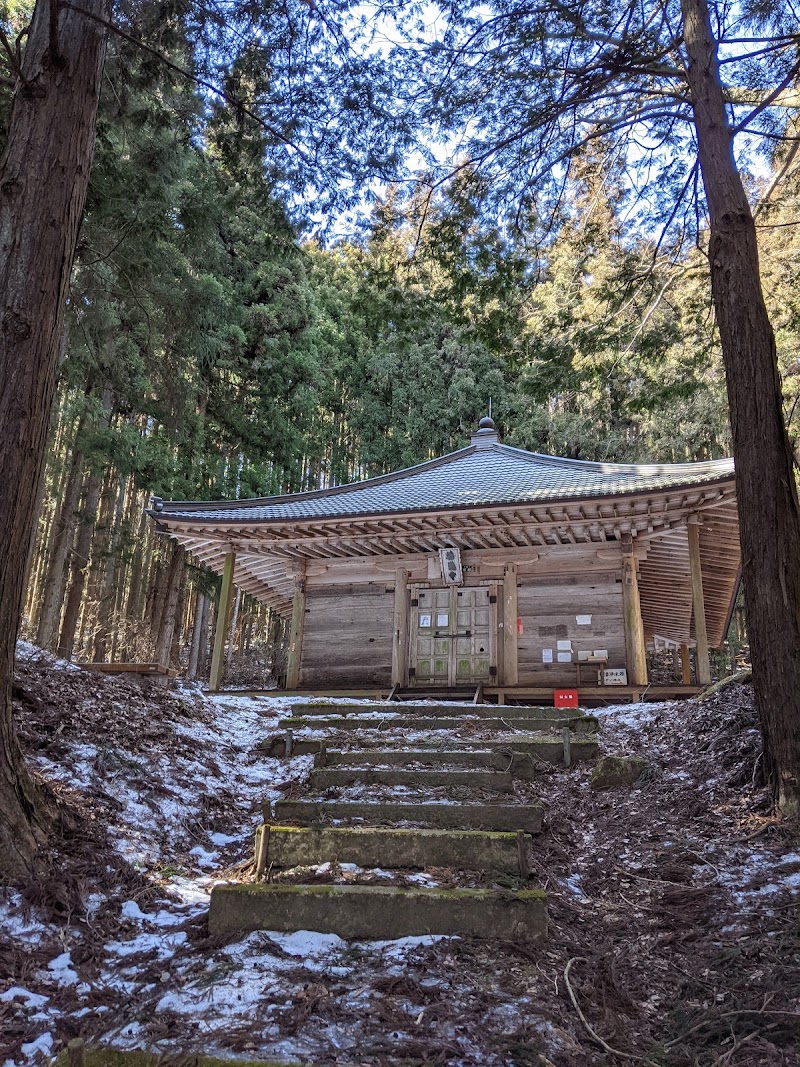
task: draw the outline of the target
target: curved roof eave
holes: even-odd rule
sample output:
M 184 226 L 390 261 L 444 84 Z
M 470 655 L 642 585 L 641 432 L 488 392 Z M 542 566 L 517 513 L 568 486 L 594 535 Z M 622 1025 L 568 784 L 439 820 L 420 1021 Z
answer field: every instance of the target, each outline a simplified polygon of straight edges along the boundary
M 650 477 L 687 474 L 693 471 L 696 476 L 708 471 L 710 482 L 733 475 L 731 458 L 675 464 L 630 464 L 608 463 L 552 456 L 498 443 L 482 447 L 472 444 L 456 451 L 389 473 L 332 487 L 293 493 L 242 499 L 226 499 L 214 501 L 164 501 L 164 508 L 171 511 L 249 509 L 330 498 L 353 492 L 361 492 L 419 475 L 452 464 L 475 453 L 491 450 L 510 455 L 524 462 L 557 468 L 564 468 L 614 476 Z M 674 488 L 679 488 L 684 484 L 680 480 L 674 483 Z M 526 503 L 525 499 L 506 503 Z
M 226 510 L 221 505 L 227 503 L 230 510 L 248 511 L 252 509 L 245 506 L 256 501 L 215 502 L 221 506 L 217 509 L 208 506 L 180 512 L 160 511 L 150 508 L 145 511 L 166 531 L 166 523 L 213 523 L 226 526 L 243 525 L 255 526 L 319 524 L 344 520 L 389 520 L 417 514 L 456 513 L 479 508 L 483 510 L 500 510 L 523 507 L 547 507 L 559 504 L 570 504 L 596 502 L 609 502 L 637 497 L 654 496 L 733 483 L 735 474 L 730 470 L 715 477 L 691 480 L 622 491 L 610 486 L 608 492 L 589 492 L 500 500 L 484 500 L 478 499 L 447 505 L 440 504 L 371 511 L 358 510 L 300 516 L 266 516 L 228 515 L 216 517 L 209 512 Z M 309 494 L 296 494 L 281 499 L 294 501 Z M 278 498 L 258 498 L 262 501 L 277 502 Z

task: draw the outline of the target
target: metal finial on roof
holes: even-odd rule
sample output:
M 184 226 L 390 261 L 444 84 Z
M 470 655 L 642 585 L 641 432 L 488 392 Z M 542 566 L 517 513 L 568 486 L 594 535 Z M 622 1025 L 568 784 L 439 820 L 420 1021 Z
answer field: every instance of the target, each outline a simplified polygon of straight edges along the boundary
M 495 424 L 491 416 L 484 416 L 480 421 L 477 431 L 471 435 L 471 444 L 481 448 L 485 448 L 490 447 L 494 444 L 499 442 L 499 436 L 496 430 Z

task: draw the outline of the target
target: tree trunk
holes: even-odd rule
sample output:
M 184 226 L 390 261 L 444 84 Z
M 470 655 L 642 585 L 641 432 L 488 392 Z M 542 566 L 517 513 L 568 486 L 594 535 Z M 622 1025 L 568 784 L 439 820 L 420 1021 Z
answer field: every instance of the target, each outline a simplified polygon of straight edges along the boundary
M 15 642 L 19 625 L 27 556 L 32 532 L 62 338 L 66 297 L 91 166 L 100 82 L 107 32 L 103 26 L 73 11 L 57 8 L 55 31 L 51 38 L 50 16 L 53 4 L 37 0 L 11 110 L 6 147 L 0 162 L 0 381 L 0 428 L 3 444 L 0 454 L 0 878 L 13 881 L 30 871 L 34 852 L 46 829 L 47 817 L 23 763 L 12 716 L 11 693 Z M 87 11 L 107 19 L 109 0 L 84 0 Z
M 726 372 L 738 496 L 744 582 L 756 701 L 765 745 L 765 766 L 779 809 L 788 817 L 800 817 L 800 508 L 794 474 L 792 450 L 785 425 L 774 335 L 763 298 L 754 221 L 733 155 L 733 142 L 720 81 L 716 43 L 711 28 L 707 0 L 682 0 L 685 43 L 689 59 L 688 76 L 697 133 L 700 165 L 711 219 L 709 253 L 713 297 Z
M 236 590 L 226 644 L 226 667 L 234 657 L 235 645 L 235 636 L 239 620 L 241 605 L 241 590 L 237 588 Z
M 95 634 L 93 659 L 97 661 L 103 661 L 111 642 L 114 611 L 117 597 L 117 582 L 119 570 L 121 566 L 119 541 L 120 540 L 127 483 L 127 477 L 123 475 L 119 477 L 113 515 L 110 522 L 104 559 L 98 583 L 98 600 L 97 629 Z
M 127 620 L 125 616 L 125 605 L 127 593 L 133 572 L 138 569 L 138 558 L 140 554 L 138 546 L 134 547 L 132 532 L 138 511 L 138 495 L 132 479 L 128 479 L 126 494 L 127 501 L 118 543 L 118 565 L 116 569 L 115 580 L 116 591 L 113 611 L 115 623 L 113 628 L 110 655 L 112 661 L 116 662 L 120 654 L 121 645 L 124 653 L 124 644 L 127 634 Z
M 166 582 L 166 590 L 158 630 L 158 634 L 155 651 L 155 661 L 165 667 L 169 667 L 171 648 L 177 613 L 182 578 L 184 573 L 185 551 L 176 541 L 173 546 Z
M 198 661 L 197 674 L 203 677 L 207 677 L 207 655 L 209 632 L 210 598 L 205 593 L 203 596 L 202 613 L 200 628 L 200 637 L 198 653 Z
M 60 509 L 53 528 L 52 542 L 44 586 L 44 595 L 39 618 L 36 641 L 39 646 L 50 650 L 54 647 L 66 585 L 66 561 L 73 537 L 83 473 L 84 454 L 78 450 L 73 454 L 69 477 Z
M 55 520 L 54 511 L 55 505 L 51 508 L 45 504 L 47 484 L 45 472 L 47 465 L 46 459 L 39 481 L 33 522 L 25 570 L 23 605 L 23 616 L 20 623 L 21 627 L 26 626 L 30 635 L 34 634 L 38 625 L 38 607 L 42 579 L 47 562 L 51 528 Z
M 140 625 L 145 612 L 145 604 L 143 600 L 146 596 L 152 563 L 153 551 L 153 539 L 148 537 L 147 518 L 143 511 L 140 515 L 133 554 L 131 561 L 131 579 L 125 606 L 124 613 L 126 620 L 136 620 Z M 126 645 L 126 655 L 130 651 Z
M 195 603 L 192 634 L 187 675 L 187 680 L 196 680 L 200 655 L 201 637 L 206 599 L 204 593 L 198 592 L 195 599 Z
M 170 654 L 170 660 L 179 670 L 181 665 L 183 638 L 185 623 L 187 588 L 186 584 L 187 570 L 185 564 L 181 569 L 179 583 L 178 598 Z
M 92 472 L 88 478 L 86 492 L 81 511 L 80 522 L 72 555 L 69 589 L 67 597 L 57 650 L 59 657 L 71 660 L 74 648 L 75 637 L 86 580 L 93 537 L 102 483 L 100 473 Z

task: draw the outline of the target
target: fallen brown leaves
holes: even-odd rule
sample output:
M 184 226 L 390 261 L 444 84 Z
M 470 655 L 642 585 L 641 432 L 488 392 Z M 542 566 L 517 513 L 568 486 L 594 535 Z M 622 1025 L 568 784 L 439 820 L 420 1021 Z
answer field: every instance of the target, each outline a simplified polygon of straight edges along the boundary
M 798 848 L 788 829 L 773 817 L 759 778 L 759 741 L 749 687 L 735 685 L 704 702 L 654 706 L 635 722 L 618 713 L 602 718 L 601 743 L 606 751 L 647 757 L 651 769 L 633 789 L 596 794 L 589 786 L 590 768 L 547 769 L 534 785 L 548 805 L 546 830 L 533 848 L 533 880 L 548 890 L 552 933 L 547 943 L 531 945 L 463 940 L 439 940 L 388 958 L 366 946 L 354 946 L 342 974 L 297 965 L 281 972 L 281 988 L 265 983 L 248 1020 L 234 1019 L 210 1032 L 206 1020 L 153 1008 L 164 989 L 180 983 L 214 983 L 233 968 L 225 939 L 209 939 L 202 919 L 191 919 L 177 965 L 148 951 L 134 957 L 145 990 L 134 999 L 107 986 L 93 991 L 81 1021 L 63 1016 L 56 1037 L 100 1034 L 135 1021 L 147 1046 L 213 1047 L 265 1057 L 284 1039 L 295 1041 L 299 1059 L 322 1066 L 445 1064 L 482 1067 L 620 1067 L 634 1063 L 666 1067 L 796 1067 L 800 1017 L 800 960 L 796 900 L 776 875 L 782 856 Z M 127 936 L 119 903 L 137 899 L 144 909 L 164 888 L 123 861 L 109 846 L 106 829 L 115 801 L 101 783 L 87 792 L 57 785 L 60 802 L 70 813 L 25 894 L 33 909 L 53 924 L 41 946 L 0 939 L 0 974 L 5 982 L 43 991 L 66 1013 L 74 1007 L 75 991 L 46 982 L 47 963 L 58 949 L 59 932 L 78 925 L 82 938 L 71 959 L 84 982 L 99 974 L 105 943 Z M 204 703 L 194 708 L 162 691 L 145 692 L 129 682 L 64 671 L 44 662 L 23 664 L 16 688 L 20 723 L 25 746 L 55 762 L 89 742 L 104 751 L 99 773 L 113 779 L 124 753 L 141 754 L 142 789 L 160 788 L 151 758 L 194 750 L 174 724 L 211 714 Z M 18 1006 L 0 1002 L 3 1055 L 14 1055 L 31 1033 Z M 281 945 L 260 934 L 251 951 L 286 962 Z M 231 819 L 223 794 L 204 801 L 211 819 Z M 435 871 L 440 884 L 456 884 L 450 872 Z M 201 755 L 213 775 L 214 752 Z M 92 894 L 102 901 L 95 911 L 86 908 Z

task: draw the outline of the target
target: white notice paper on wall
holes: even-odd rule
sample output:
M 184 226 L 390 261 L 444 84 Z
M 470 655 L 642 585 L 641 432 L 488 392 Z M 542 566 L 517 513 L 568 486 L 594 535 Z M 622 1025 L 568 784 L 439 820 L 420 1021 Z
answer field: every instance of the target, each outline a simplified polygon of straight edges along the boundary
M 572 651 L 572 647 L 571 640 L 557 640 L 557 650 L 560 652 Z
M 589 660 L 591 653 L 587 650 L 585 651 L 578 651 L 577 655 L 579 662 L 584 662 Z
M 542 662 L 549 664 L 553 663 L 553 650 L 550 648 L 544 648 L 542 651 Z
M 576 621 L 577 625 L 582 626 L 591 626 L 592 622 L 592 614 L 580 614 L 576 616 Z
M 593 652 L 593 658 L 608 659 L 608 649 L 594 649 Z
M 572 662 L 572 652 L 559 651 L 557 655 L 557 659 L 559 663 L 568 663 Z

